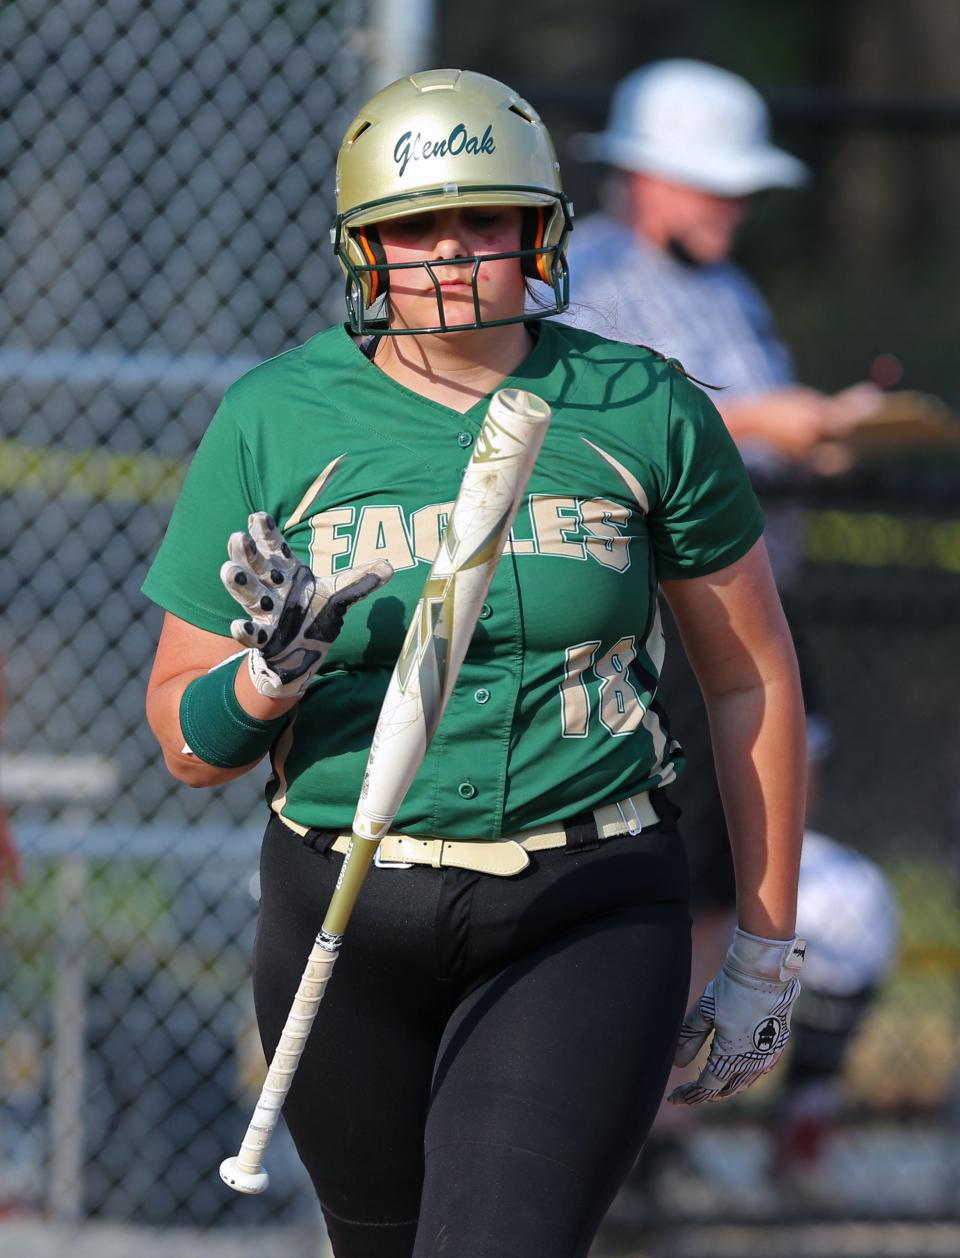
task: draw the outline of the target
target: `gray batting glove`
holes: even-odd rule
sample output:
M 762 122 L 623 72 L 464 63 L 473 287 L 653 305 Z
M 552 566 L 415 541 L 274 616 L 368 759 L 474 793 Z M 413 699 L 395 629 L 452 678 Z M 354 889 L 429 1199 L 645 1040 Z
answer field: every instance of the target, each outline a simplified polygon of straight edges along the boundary
M 802 966 L 806 945 L 801 938 L 784 941 L 763 939 L 738 929 L 719 974 L 707 986 L 701 998 L 685 1015 L 674 1063 L 681 1066 L 691 1064 L 711 1034 L 712 1043 L 708 1059 L 699 1077 L 674 1089 L 668 1099 L 675 1104 L 695 1105 L 720 1100 L 746 1089 L 775 1066 L 789 1040 L 791 1009 L 801 989 L 796 975 Z
M 231 635 L 248 650 L 249 673 L 258 692 L 270 698 L 300 698 L 342 629 L 344 615 L 353 604 L 382 587 L 393 576 L 393 568 L 387 561 L 377 561 L 339 572 L 333 577 L 319 578 L 295 557 L 270 515 L 261 511 L 248 516 L 248 533 L 236 532 L 230 536 L 227 548 L 230 559 L 221 566 L 220 578 L 230 594 L 247 613 L 231 623 Z

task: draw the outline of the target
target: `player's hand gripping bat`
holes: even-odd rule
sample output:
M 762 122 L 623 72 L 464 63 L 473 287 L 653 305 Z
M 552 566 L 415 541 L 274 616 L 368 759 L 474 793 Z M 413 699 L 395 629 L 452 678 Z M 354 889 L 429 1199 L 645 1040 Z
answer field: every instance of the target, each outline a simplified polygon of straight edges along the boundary
M 248 1193 L 262 1193 L 270 1179 L 261 1165 L 335 962 L 354 903 L 382 837 L 387 833 L 423 760 L 454 685 L 528 479 L 543 442 L 551 415 L 550 407 L 533 393 L 505 388 L 494 394 L 450 515 L 448 526 L 417 606 L 379 714 L 352 828 L 352 836 L 328 910 L 312 950 L 239 1153 L 220 1164 L 221 1179 L 234 1189 Z

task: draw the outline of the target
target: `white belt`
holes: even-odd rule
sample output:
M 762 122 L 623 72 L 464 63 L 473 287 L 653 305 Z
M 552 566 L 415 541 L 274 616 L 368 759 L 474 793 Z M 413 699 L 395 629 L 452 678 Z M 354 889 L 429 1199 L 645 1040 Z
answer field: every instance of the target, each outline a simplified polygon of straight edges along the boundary
M 374 862 L 381 868 L 408 868 L 415 864 L 437 867 L 452 866 L 500 876 L 518 874 L 530 864 L 529 852 L 565 847 L 571 842 L 566 829 L 542 826 L 494 841 L 445 839 L 438 837 L 419 837 L 388 833 L 380 842 Z M 657 825 L 660 819 L 648 792 L 643 792 L 615 804 L 598 807 L 592 813 L 596 830 L 595 842 L 626 834 L 638 834 L 644 828 Z M 331 846 L 334 851 L 345 852 L 352 838 L 351 834 L 340 834 Z

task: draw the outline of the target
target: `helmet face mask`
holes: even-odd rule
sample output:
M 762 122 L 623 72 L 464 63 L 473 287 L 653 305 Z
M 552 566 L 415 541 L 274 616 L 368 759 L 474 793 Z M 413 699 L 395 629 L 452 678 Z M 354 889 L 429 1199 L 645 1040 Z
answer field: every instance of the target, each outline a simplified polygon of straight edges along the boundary
M 371 99 L 348 129 L 337 163 L 337 215 L 331 235 L 336 255 L 346 277 L 346 299 L 351 329 L 358 333 L 404 335 L 467 330 L 543 318 L 567 309 L 569 284 L 564 244 L 572 227 L 572 209 L 560 186 L 559 169 L 550 138 L 536 112 L 506 86 L 481 74 L 442 69 L 414 75 L 390 85 Z M 506 252 L 388 264 L 375 225 L 427 211 L 482 206 L 517 206 L 524 210 L 520 249 Z M 552 290 L 552 303 L 505 317 L 484 319 L 477 284 L 480 263 L 516 257 L 525 277 L 540 280 Z M 437 322 L 425 327 L 389 327 L 389 274 L 415 266 L 425 270 L 437 297 Z M 470 265 L 474 321 L 449 323 L 433 266 Z
M 351 229 L 347 216 L 339 216 L 333 232 L 334 250 L 346 275 L 346 301 L 351 329 L 359 334 L 406 335 L 463 331 L 543 318 L 564 311 L 569 303 L 569 275 L 564 249 L 565 240 L 572 226 L 566 199 L 558 206 L 561 217 L 559 235 L 552 243 L 544 243 L 551 236 L 544 210 L 524 208 L 522 237 L 519 249 L 458 257 L 387 263 L 374 222 Z M 516 258 L 525 277 L 548 284 L 554 297 L 552 303 L 505 317 L 485 319 L 481 311 L 478 277 L 480 264 Z M 437 304 L 437 321 L 428 327 L 390 327 L 386 305 L 390 274 L 414 268 L 424 270 L 434 290 Z M 440 283 L 433 270 L 453 266 L 471 267 L 469 275 L 474 321 L 448 323 Z M 493 195 L 505 193 L 502 185 L 488 190 Z M 477 205 L 497 204 L 491 200 L 480 200 Z M 478 187 L 475 191 L 482 196 L 486 190 Z

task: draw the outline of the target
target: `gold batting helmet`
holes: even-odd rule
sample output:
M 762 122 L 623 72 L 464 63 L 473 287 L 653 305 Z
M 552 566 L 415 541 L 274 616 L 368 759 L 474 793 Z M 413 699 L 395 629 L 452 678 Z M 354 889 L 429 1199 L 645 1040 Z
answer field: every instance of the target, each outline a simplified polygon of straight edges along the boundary
M 507 319 L 482 320 L 476 282 L 478 263 L 473 257 L 472 284 L 475 322 L 455 325 L 455 331 L 545 317 L 565 310 L 570 296 L 564 243 L 572 227 L 572 207 L 563 194 L 554 146 L 537 112 L 511 89 L 491 77 L 468 71 L 441 69 L 412 74 L 385 87 L 363 107 L 347 129 L 337 160 L 335 225 L 331 232 L 335 253 L 346 276 L 346 301 L 353 331 L 395 334 L 447 331 L 440 290 L 429 261 L 387 265 L 375 225 L 411 214 L 454 207 L 517 206 L 524 208 L 520 250 L 483 256 L 484 260 L 518 257 L 524 274 L 551 287 L 554 303 Z M 439 324 L 435 328 L 388 329 L 385 317 L 370 317 L 368 310 L 387 293 L 390 271 L 420 265 L 428 271 L 437 293 Z

